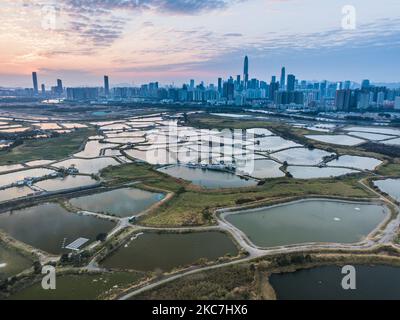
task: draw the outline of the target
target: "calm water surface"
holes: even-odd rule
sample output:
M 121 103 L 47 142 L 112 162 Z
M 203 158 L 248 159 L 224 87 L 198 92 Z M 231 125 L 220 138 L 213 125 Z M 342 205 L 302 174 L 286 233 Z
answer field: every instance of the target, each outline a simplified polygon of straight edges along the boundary
M 98 234 L 110 231 L 115 226 L 112 222 L 95 218 L 91 216 L 82 216 L 68 212 L 58 204 L 50 203 L 42 205 L 0 214 L 0 229 L 9 234 L 16 239 L 32 246 L 54 254 L 59 254 L 63 252 L 62 246 L 64 242 L 67 245 L 80 237 L 91 239 L 87 244 L 95 240 Z
M 266 247 L 286 245 L 313 242 L 331 242 L 350 243 L 357 242 L 370 233 L 385 217 L 387 209 L 381 205 L 373 204 L 344 202 L 327 200 L 306 200 L 277 206 L 247 210 L 239 213 L 226 216 L 226 220 L 242 230 L 256 245 Z
M 121 217 L 125 217 L 142 212 L 147 209 L 152 205 L 163 199 L 164 195 L 160 193 L 155 193 L 133 188 L 123 188 L 114 190 L 72 199 L 70 201 L 72 205 L 81 209 L 94 212 L 107 213 L 116 215 Z
M 183 166 L 173 166 L 165 167 L 158 170 L 174 177 L 190 181 L 194 184 L 208 189 L 225 188 L 246 187 L 258 185 L 256 181 L 251 179 L 246 180 L 239 177 L 235 175 L 230 173 L 212 170 L 205 170 L 198 168 L 191 168 Z
M 102 262 L 102 265 L 107 268 L 111 268 L 132 269 L 144 271 L 152 271 L 156 269 L 170 270 L 175 267 L 187 265 L 195 262 L 202 258 L 206 258 L 209 260 L 214 260 L 228 253 L 232 255 L 236 255 L 238 251 L 231 239 L 223 233 L 219 232 L 200 232 L 179 234 L 177 233 L 149 233 L 137 236 L 138 238 L 129 242 L 126 247 L 122 247 Z
M 341 267 L 335 266 L 327 266 L 310 269 L 300 270 L 292 273 L 274 274 L 270 277 L 270 281 L 276 292 L 278 299 L 287 300 L 321 300 L 326 299 L 330 300 L 349 299 L 377 300 L 392 299 L 400 300 L 400 268 L 380 265 L 372 266 L 356 265 L 356 290 L 344 290 L 340 284 L 344 276 L 341 272 Z

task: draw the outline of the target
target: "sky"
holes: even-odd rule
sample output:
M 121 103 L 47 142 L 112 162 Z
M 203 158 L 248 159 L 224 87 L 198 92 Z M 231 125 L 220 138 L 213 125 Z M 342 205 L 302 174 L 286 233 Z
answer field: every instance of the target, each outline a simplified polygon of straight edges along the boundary
M 31 87 L 31 72 L 37 70 L 40 84 L 55 85 L 56 79 L 61 78 L 65 86 L 101 86 L 103 74 L 109 75 L 111 85 L 123 84 L 136 85 L 156 80 L 163 84 L 181 84 L 192 79 L 214 84 L 219 76 L 225 78 L 243 73 L 243 58 L 248 54 L 250 77 L 269 81 L 272 75 L 279 75 L 282 66 L 286 66 L 286 72 L 295 74 L 298 79 L 339 81 L 348 80 L 359 82 L 366 77 L 374 82 L 400 82 L 400 0 L 394 0 L 159 0 L 3 0 L 0 9 L 0 86 L 16 86 Z M 343 7 L 351 5 L 355 13 L 343 12 Z

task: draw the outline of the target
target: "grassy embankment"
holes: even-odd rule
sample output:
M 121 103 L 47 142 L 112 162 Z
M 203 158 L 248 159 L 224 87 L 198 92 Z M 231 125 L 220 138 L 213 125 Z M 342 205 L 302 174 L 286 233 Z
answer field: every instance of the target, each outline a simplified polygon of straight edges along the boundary
M 383 255 L 379 255 L 375 252 L 364 254 L 288 254 L 284 256 L 280 255 L 273 257 L 267 258 L 254 262 L 246 262 L 239 264 L 206 271 L 184 277 L 162 285 L 133 297 L 135 299 L 169 299 L 173 300 L 190 299 L 276 299 L 275 293 L 268 280 L 270 274 L 277 272 L 292 272 L 299 269 L 310 268 L 327 265 L 364 264 L 383 264 L 387 265 L 400 266 L 400 260 L 397 256 Z
M 90 136 L 96 134 L 95 129 L 90 128 L 88 129 L 81 129 L 68 134 L 63 134 L 57 137 L 45 139 L 30 140 L 24 141 L 25 142 L 9 151 L 0 151 L 0 165 L 22 163 L 34 160 L 40 160 L 44 159 L 49 160 L 56 160 L 64 158 L 78 151 L 83 142 Z
M 394 158 L 396 159 L 392 159 L 392 161 L 386 165 L 382 166 L 378 169 L 377 173 L 384 176 L 400 176 L 400 159 L 398 158 Z
M 5 298 L 9 300 L 84 300 L 107 299 L 108 296 L 117 294 L 122 291 L 124 287 L 128 287 L 135 283 L 140 282 L 146 275 L 141 272 L 120 272 L 92 273 L 86 272 L 79 269 L 58 269 L 57 276 L 57 290 L 43 290 L 41 284 L 42 276 L 40 273 L 32 276 L 29 280 L 25 278 L 25 281 L 15 285 L 9 293 L 3 292 Z M 26 281 L 29 281 L 29 286 L 26 285 Z
M 270 179 L 266 181 L 264 185 L 249 188 L 210 190 L 194 188 L 187 182 L 172 178 L 153 169 L 149 164 L 128 164 L 123 166 L 107 168 L 102 172 L 102 176 L 111 184 L 121 184 L 136 180 L 141 182 L 138 187 L 153 188 L 174 192 L 175 196 L 142 219 L 142 223 L 151 226 L 188 226 L 209 225 L 214 223 L 214 218 L 211 213 L 212 209 L 260 201 L 266 201 L 289 197 L 318 195 L 327 196 L 363 198 L 375 196 L 359 185 L 356 178 L 319 179 L 315 180 L 296 180 L 288 178 Z

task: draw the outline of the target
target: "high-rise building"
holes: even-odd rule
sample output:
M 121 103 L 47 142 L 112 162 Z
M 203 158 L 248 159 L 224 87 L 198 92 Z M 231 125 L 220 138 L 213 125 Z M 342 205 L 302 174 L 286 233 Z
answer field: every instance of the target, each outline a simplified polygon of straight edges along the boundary
M 385 97 L 385 92 L 381 91 L 377 93 L 376 103 L 379 107 L 380 106 L 384 105 Z
M 361 88 L 363 90 L 368 90 L 370 87 L 370 81 L 367 79 L 366 79 L 362 81 Z
M 222 94 L 222 78 L 218 78 L 218 91 L 221 96 Z
M 343 111 L 347 112 L 352 110 L 356 108 L 357 107 L 356 100 L 356 96 L 354 91 L 352 90 L 338 90 L 337 92 L 336 90 L 335 104 L 337 111 Z
M 110 93 L 109 84 L 109 78 L 106 74 L 104 77 L 104 92 L 106 97 L 108 97 Z
M 269 88 L 269 93 L 268 95 L 270 100 L 274 100 L 275 98 L 275 94 L 276 92 L 279 88 L 279 82 L 276 82 L 276 76 L 272 76 L 271 81 Z
M 36 72 L 32 72 L 33 87 L 34 93 L 36 96 L 39 92 L 38 91 L 38 83 L 37 74 Z
M 400 96 L 396 96 L 395 98 L 394 109 L 396 110 L 400 110 Z
M 285 76 L 286 72 L 285 71 L 285 67 L 282 67 L 281 71 L 280 86 L 281 90 L 285 90 Z
M 229 81 L 229 80 L 226 82 L 224 82 L 223 87 L 223 97 L 227 99 L 228 100 L 233 100 L 234 98 L 234 85 L 233 81 Z
M 287 91 L 294 91 L 295 89 L 295 80 L 296 80 L 294 75 L 293 74 L 289 74 L 287 77 Z
M 327 91 L 327 81 L 325 80 L 321 82 L 320 85 L 320 95 L 321 99 L 325 97 L 326 97 Z
M 360 109 L 367 109 L 369 107 L 370 103 L 370 94 L 367 92 L 360 92 L 358 95 L 358 99 L 357 108 Z
M 193 91 L 195 84 L 195 83 L 194 79 L 191 79 L 190 82 L 190 89 L 192 89 Z
M 45 88 L 45 84 L 41 84 L 41 92 L 42 96 L 45 96 L 46 92 Z
M 244 87 L 247 88 L 247 84 L 249 79 L 249 61 L 247 56 L 245 56 L 244 63 L 244 72 L 243 77 L 244 83 Z
M 99 89 L 97 88 L 91 88 L 87 87 L 83 88 L 80 87 L 76 88 L 67 88 L 67 97 L 69 100 L 82 101 L 97 100 L 99 96 Z
M 58 95 L 62 95 L 63 91 L 62 79 L 61 81 L 61 79 L 57 79 L 57 90 L 56 90 Z

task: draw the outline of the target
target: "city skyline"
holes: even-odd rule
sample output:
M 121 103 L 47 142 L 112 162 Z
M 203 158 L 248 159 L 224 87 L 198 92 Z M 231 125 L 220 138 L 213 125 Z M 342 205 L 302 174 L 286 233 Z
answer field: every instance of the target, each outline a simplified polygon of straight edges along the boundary
M 241 1 L 229 0 L 188 1 L 184 0 L 167 1 L 140 0 L 107 2 L 89 1 L 84 5 L 69 0 L 53 1 L 25 0 L 13 1 L 5 0 L 0 16 L 2 20 L 0 39 L 0 86 L 29 87 L 29 76 L 33 70 L 41 75 L 42 82 L 53 83 L 60 77 L 71 86 L 88 86 L 99 85 L 99 78 L 106 74 L 116 83 L 138 84 L 156 80 L 163 84 L 172 83 L 181 84 L 191 79 L 215 83 L 217 77 L 221 76 L 225 78 L 241 74 L 242 60 L 245 55 L 251 56 L 250 77 L 269 79 L 273 74 L 280 78 L 280 68 L 284 65 L 291 73 L 301 75 L 301 79 L 340 81 L 347 79 L 358 81 L 368 78 L 375 82 L 397 82 L 400 66 L 397 58 L 400 52 L 400 25 L 398 15 L 400 4 L 395 0 L 385 0 L 378 3 L 371 0 L 355 0 L 351 3 L 356 9 L 356 29 L 344 30 L 341 25 L 343 17 L 342 8 L 349 3 L 343 0 L 322 4 L 315 0 L 290 0 L 286 1 L 256 0 Z
M 16 95 L 28 97 L 66 99 L 70 101 L 131 101 L 138 98 L 142 101 L 161 101 L 165 103 L 200 103 L 219 104 L 223 103 L 232 105 L 241 106 L 254 103 L 272 107 L 295 108 L 306 109 L 310 108 L 317 109 L 344 111 L 375 109 L 379 108 L 400 109 L 400 86 L 394 89 L 383 86 L 376 86 L 368 79 L 362 79 L 361 86 L 349 80 L 337 82 L 329 82 L 325 80 L 320 82 L 312 82 L 299 79 L 293 74 L 286 74 L 286 67 L 282 67 L 279 82 L 276 75 L 272 76 L 270 82 L 250 77 L 249 69 L 250 63 L 250 58 L 246 55 L 243 60 L 243 75 L 238 74 L 235 78 L 231 76 L 226 80 L 218 76 L 217 83 L 206 84 L 202 81 L 198 84 L 192 79 L 181 87 L 173 86 L 161 87 L 158 81 L 152 82 L 135 87 L 118 86 L 110 87 L 109 75 L 104 75 L 103 87 L 63 87 L 61 79 L 57 79 L 57 86 L 52 86 L 50 91 L 46 91 L 45 84 L 40 85 L 42 89 L 40 95 L 38 91 L 38 77 L 37 72 L 32 72 L 32 79 L 33 89 L 26 88 L 22 90 L 4 90 L 5 95 Z
M 308 79 L 300 78 L 300 79 L 293 74 L 286 74 L 286 67 L 282 65 L 281 71 L 271 75 L 270 79 L 266 78 L 259 79 L 252 76 L 250 70 L 250 64 L 249 57 L 246 55 L 243 60 L 242 69 L 243 67 L 243 75 L 238 71 L 236 75 L 230 75 L 226 77 L 220 77 L 219 75 L 215 75 L 214 81 L 212 80 L 206 83 L 203 80 L 187 79 L 176 85 L 173 83 L 161 83 L 156 79 L 152 79 L 150 83 L 154 82 L 161 86 L 169 87 L 169 86 L 178 88 L 182 86 L 188 85 L 189 88 L 194 88 L 194 84 L 203 84 L 206 86 L 214 86 L 219 88 L 219 81 L 221 81 L 221 85 L 231 79 L 236 78 L 236 82 L 243 82 L 245 85 L 253 80 L 262 81 L 268 83 L 277 81 L 281 90 L 285 90 L 290 77 L 297 81 L 305 81 L 308 83 L 322 83 L 320 82 L 343 84 L 348 81 L 354 87 L 362 87 L 364 82 L 368 80 L 368 84 L 380 86 L 383 85 L 389 85 L 389 87 L 398 88 L 400 87 L 400 81 L 396 82 L 375 82 L 369 79 L 360 79 L 356 80 L 352 79 L 342 79 L 337 81 L 333 81 L 325 78 L 323 79 Z M 68 85 L 64 87 L 103 87 L 106 91 L 107 96 L 111 87 L 139 87 L 147 84 L 147 82 L 130 84 L 126 83 L 111 83 L 109 75 L 102 75 L 102 82 L 98 79 L 96 84 L 92 85 Z M 29 85 L 25 88 L 33 87 L 34 92 L 38 94 L 38 83 L 41 82 L 41 86 L 49 86 L 49 84 L 38 80 L 38 71 L 31 71 L 32 83 Z M 59 89 L 61 80 L 56 77 L 56 85 Z M 7 86 L 3 86 L 3 88 L 7 88 Z

